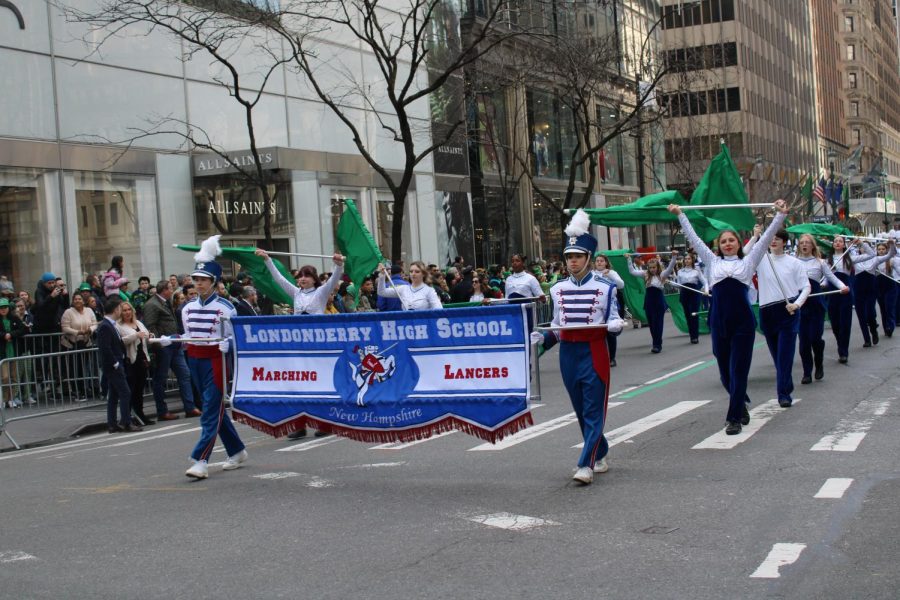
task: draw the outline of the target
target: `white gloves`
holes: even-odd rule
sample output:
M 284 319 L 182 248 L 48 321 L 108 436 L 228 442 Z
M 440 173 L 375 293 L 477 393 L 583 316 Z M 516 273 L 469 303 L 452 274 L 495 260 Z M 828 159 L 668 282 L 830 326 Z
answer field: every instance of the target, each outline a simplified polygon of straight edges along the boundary
M 608 332 L 613 333 L 620 333 L 623 329 L 625 325 L 625 321 L 621 319 L 611 319 L 607 324 L 607 328 Z
M 540 332 L 535 331 L 530 333 L 530 340 L 532 344 L 538 344 L 543 343 L 544 339 L 544 335 Z
M 230 348 L 230 341 L 227 339 L 223 339 L 225 340 L 220 341 L 218 345 L 219 350 L 224 354 L 228 353 Z
M 160 336 L 162 337 L 158 338 L 158 342 L 162 347 L 166 347 L 172 344 L 172 340 L 171 336 Z

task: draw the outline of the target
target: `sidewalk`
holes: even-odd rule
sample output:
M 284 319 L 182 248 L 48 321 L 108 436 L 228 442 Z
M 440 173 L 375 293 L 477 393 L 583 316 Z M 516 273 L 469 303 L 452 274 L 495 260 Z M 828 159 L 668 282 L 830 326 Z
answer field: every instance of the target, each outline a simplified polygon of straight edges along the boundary
M 7 424 L 6 430 L 22 448 L 43 445 L 67 440 L 81 436 L 107 431 L 106 414 L 106 406 L 104 404 L 74 411 L 11 422 Z M 181 419 L 185 418 L 178 392 L 167 394 L 167 400 L 170 411 Z M 145 414 L 155 420 L 157 415 L 153 397 L 145 399 Z M 0 453 L 16 449 L 6 434 L 0 436 Z M 23 409 L 4 409 L 7 418 L 21 416 Z

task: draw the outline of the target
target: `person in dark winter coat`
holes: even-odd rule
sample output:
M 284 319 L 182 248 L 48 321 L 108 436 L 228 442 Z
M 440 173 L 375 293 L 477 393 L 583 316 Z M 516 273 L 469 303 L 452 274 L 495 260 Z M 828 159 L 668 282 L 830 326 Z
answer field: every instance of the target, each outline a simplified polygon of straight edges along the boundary
M 69 295 L 64 283 L 58 280 L 53 274 L 48 272 L 43 274 L 37 285 L 34 297 L 34 303 L 31 310 L 34 317 L 34 333 L 38 334 L 57 333 L 61 331 L 60 319 L 64 311 L 70 306 Z

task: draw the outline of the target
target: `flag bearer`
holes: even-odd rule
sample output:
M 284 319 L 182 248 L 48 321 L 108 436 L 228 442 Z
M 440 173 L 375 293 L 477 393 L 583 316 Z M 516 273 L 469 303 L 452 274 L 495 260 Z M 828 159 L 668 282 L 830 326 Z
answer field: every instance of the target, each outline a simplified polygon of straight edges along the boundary
M 602 277 L 592 269 L 591 259 L 597 247 L 597 239 L 587 233 L 590 223 L 588 215 L 579 208 L 565 232 L 569 240 L 563 252 L 570 277 L 556 283 L 549 291 L 553 305 L 553 326 L 573 329 L 532 333 L 532 339 L 547 349 L 560 342 L 560 366 L 562 377 L 578 420 L 584 441 L 584 445 L 573 479 L 585 485 L 592 482 L 594 472 L 601 473 L 609 470 L 605 459 L 608 449 L 608 444 L 603 434 L 609 392 L 610 368 L 606 342 L 606 335 L 618 335 L 624 324 L 618 315 L 615 283 Z M 605 323 L 607 328 L 589 327 Z
M 726 418 L 726 434 L 733 435 L 740 433 L 743 425 L 749 424 L 750 417 L 746 406 L 749 400 L 746 392 L 755 336 L 756 320 L 749 301 L 748 288 L 753 285 L 753 276 L 770 243 L 786 217 L 787 207 L 783 200 L 777 200 L 774 205 L 778 212 L 758 243 L 754 245 L 749 254 L 745 257 L 737 233 L 731 229 L 721 232 L 718 238 L 718 253 L 714 253 L 696 233 L 679 205 L 671 204 L 668 208 L 669 212 L 677 215 L 685 237 L 708 267 L 708 280 L 712 295 L 709 322 L 713 353 L 717 360 L 721 382 L 729 394 L 729 407 Z
M 628 256 L 628 266 L 630 274 L 636 277 L 643 277 L 646 287 L 643 307 L 647 318 L 651 335 L 651 352 L 655 354 L 661 352 L 663 335 L 664 317 L 667 307 L 663 291 L 665 283 L 672 273 L 676 263 L 677 251 L 673 251 L 670 262 L 663 271 L 660 259 L 656 258 L 649 259 L 646 270 L 635 267 L 629 254 Z
M 844 236 L 835 236 L 832 243 L 833 251 L 829 259 L 830 268 L 841 282 L 850 288 L 850 294 L 835 295 L 829 296 L 828 314 L 838 351 L 838 359 L 841 364 L 847 364 L 849 355 L 849 342 L 851 333 L 854 298 L 853 290 L 855 275 L 855 264 L 869 259 L 875 253 L 869 248 L 871 254 L 853 252 L 848 246 Z

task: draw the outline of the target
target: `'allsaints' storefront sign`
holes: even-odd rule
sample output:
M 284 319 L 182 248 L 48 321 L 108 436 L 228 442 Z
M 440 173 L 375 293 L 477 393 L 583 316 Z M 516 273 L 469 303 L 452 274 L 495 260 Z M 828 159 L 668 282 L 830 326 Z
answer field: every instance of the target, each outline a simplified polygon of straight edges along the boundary
M 204 176 L 217 175 L 236 172 L 241 169 L 253 168 L 255 164 L 253 155 L 250 151 L 226 152 L 226 157 L 208 154 L 193 156 L 194 172 L 196 176 Z M 264 148 L 258 150 L 260 162 L 263 169 L 270 170 L 279 168 L 277 148 Z
M 238 200 L 234 201 L 224 200 L 208 200 L 208 214 L 229 215 L 261 215 L 264 211 L 264 202 L 260 201 L 252 201 Z M 269 207 L 269 211 L 272 216 L 276 216 L 276 202 L 272 201 Z

